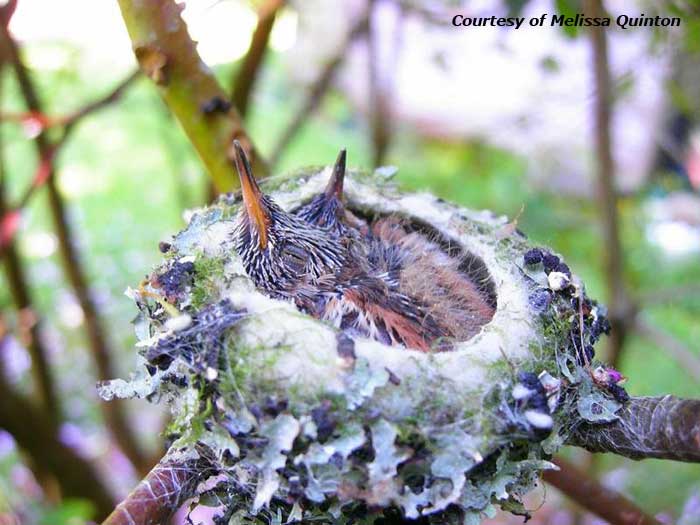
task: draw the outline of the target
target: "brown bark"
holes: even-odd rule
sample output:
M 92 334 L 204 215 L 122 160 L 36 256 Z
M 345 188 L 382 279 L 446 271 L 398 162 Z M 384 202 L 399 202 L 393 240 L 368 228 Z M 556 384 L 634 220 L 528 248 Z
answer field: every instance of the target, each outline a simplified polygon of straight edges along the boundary
M 612 90 L 606 34 L 604 27 L 590 27 L 590 33 L 593 55 L 593 68 L 595 83 L 595 138 L 597 161 L 597 197 L 603 233 L 604 261 L 604 268 L 608 297 L 608 315 L 613 328 L 610 336 L 608 361 L 614 368 L 618 365 L 623 348 L 634 317 L 635 309 L 630 300 L 624 281 L 623 254 L 619 231 L 618 202 L 618 193 L 615 186 L 611 139 Z M 602 0 L 586 0 L 585 5 L 586 15 L 592 17 L 603 17 L 605 12 Z
M 588 511 L 607 521 L 611 525 L 662 525 L 659 521 L 652 517 L 647 515 L 633 503 L 622 495 L 613 490 L 606 488 L 570 463 L 560 459 L 553 460 L 560 467 L 559 471 L 549 470 L 544 473 L 544 480 L 559 490 Z
M 271 169 L 276 165 L 289 144 L 312 114 L 316 111 L 328 89 L 329 89 L 337 71 L 342 63 L 349 48 L 356 39 L 367 33 L 368 25 L 368 19 L 365 15 L 351 29 L 344 43 L 336 55 L 328 61 L 317 78 L 309 89 L 308 94 L 276 144 L 270 157 L 269 162 Z
M 618 412 L 619 420 L 608 423 L 596 424 L 585 422 L 579 422 L 567 439 L 567 444 L 584 448 L 592 452 L 615 454 L 638 460 L 652 458 L 689 462 L 700 462 L 700 400 L 688 400 L 669 395 L 661 397 L 634 397 Z
M 49 207 L 57 235 L 64 270 L 84 314 L 85 324 L 90 347 L 99 379 L 110 379 L 116 377 L 116 370 L 111 359 L 112 352 L 100 321 L 96 306 L 90 292 L 82 262 L 74 243 L 74 236 L 68 218 L 66 207 L 56 182 L 55 172 L 52 165 L 46 184 L 48 192 Z M 148 472 L 147 458 L 135 438 L 123 409 L 123 403 L 100 403 L 109 429 L 123 452 L 140 472 Z M 43 114 L 42 106 L 32 81 L 21 60 L 17 46 L 5 27 L 2 34 L 4 46 L 13 65 L 22 95 L 29 110 Z M 51 142 L 44 132 L 36 137 L 34 142 L 38 154 L 41 159 L 53 156 L 56 145 Z
M 285 4 L 285 0 L 266 0 L 258 10 L 258 22 L 252 37 L 250 45 L 241 65 L 235 77 L 231 100 L 243 119 L 247 115 L 250 97 L 260 69 L 274 24 L 276 16 L 281 7 Z
M 135 488 L 114 510 L 104 521 L 101 525 L 156 525 L 168 523 L 169 519 L 182 503 L 193 496 L 198 483 L 203 480 L 211 474 L 210 466 L 207 461 L 201 458 L 187 459 L 178 456 L 178 452 L 170 451 L 161 460 Z

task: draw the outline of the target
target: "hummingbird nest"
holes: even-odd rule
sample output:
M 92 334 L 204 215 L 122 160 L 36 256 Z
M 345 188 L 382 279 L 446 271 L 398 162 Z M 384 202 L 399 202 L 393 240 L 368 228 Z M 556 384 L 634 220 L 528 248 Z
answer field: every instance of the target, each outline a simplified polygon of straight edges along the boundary
M 435 337 L 421 349 L 402 343 L 387 329 L 363 333 L 352 314 L 342 320 L 311 315 L 317 299 L 302 308 L 299 301 L 261 285 L 253 267 L 247 265 L 240 239 L 264 246 L 262 239 L 246 237 L 240 223 L 252 214 L 249 199 L 258 185 L 248 186 L 242 174 L 244 195 L 228 195 L 193 214 L 186 229 L 161 246 L 165 259 L 137 289 L 127 291 L 140 310 L 135 321 L 141 367 L 130 381 L 115 380 L 99 386 L 104 399 L 136 396 L 169 403 L 174 417 L 167 434 L 173 448 L 207 456 L 211 468 L 197 490 L 195 503 L 221 507 L 217 523 L 242 522 L 284 523 L 313 521 L 323 523 L 372 523 L 376 519 L 418 519 L 432 523 L 477 523 L 500 508 L 527 517 L 521 498 L 538 483 L 542 470 L 557 468 L 548 460 L 579 421 L 610 421 L 626 399 L 620 374 L 594 361 L 593 345 L 609 328 L 604 308 L 586 296 L 583 285 L 556 254 L 533 246 L 506 218 L 462 208 L 425 193 L 399 193 L 390 181 L 393 170 L 383 168 L 373 173 L 349 172 L 344 182 L 342 201 L 354 220 L 367 226 L 358 239 L 367 239 L 380 220 L 399 225 L 400 236 L 412 236 L 407 249 L 429 251 L 453 274 L 473 286 L 474 301 L 490 306 L 490 317 L 439 310 L 435 323 L 450 327 L 452 337 Z M 266 195 L 285 214 L 300 213 L 325 191 L 328 178 L 337 175 L 337 167 L 307 170 L 261 185 Z M 403 266 L 394 277 L 401 283 L 407 280 L 414 290 L 441 287 L 443 269 L 417 264 Z M 434 292 L 455 308 L 469 309 L 468 299 L 454 300 L 454 289 Z M 254 227 L 272 228 L 264 221 Z

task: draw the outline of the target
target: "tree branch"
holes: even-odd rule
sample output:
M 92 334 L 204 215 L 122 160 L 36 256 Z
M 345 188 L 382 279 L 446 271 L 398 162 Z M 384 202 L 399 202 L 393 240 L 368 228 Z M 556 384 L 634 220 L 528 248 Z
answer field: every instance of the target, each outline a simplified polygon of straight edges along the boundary
M 114 510 L 104 521 L 101 525 L 165 524 L 180 505 L 193 496 L 197 485 L 211 474 L 211 466 L 208 461 L 201 457 L 195 458 L 187 458 L 177 451 L 171 449 L 136 487 Z
M 250 152 L 256 173 L 266 174 L 267 170 L 243 127 L 241 117 L 233 106 L 226 101 L 226 95 L 211 72 L 198 55 L 195 44 L 190 38 L 181 14 L 182 7 L 171 0 L 153 0 L 149 1 L 119 0 L 122 15 L 129 34 L 136 57 L 142 70 L 158 87 L 164 101 L 179 121 L 220 192 L 229 191 L 239 185 L 229 162 L 229 148 L 234 138 L 240 140 Z
M 258 10 L 258 22 L 252 37 L 250 45 L 241 65 L 235 77 L 231 99 L 234 106 L 244 119 L 247 114 L 250 97 L 261 66 L 278 11 L 284 5 L 286 0 L 266 0 Z
M 544 472 L 544 480 L 559 490 L 589 512 L 603 519 L 611 525 L 660 525 L 659 521 L 652 517 L 647 515 L 633 503 L 619 493 L 604 486 L 577 468 L 572 464 L 558 458 L 553 461 L 560 469 L 559 471 L 549 470 Z
M 634 317 L 634 309 L 626 289 L 623 270 L 623 252 L 619 234 L 618 197 L 614 179 L 614 164 L 612 155 L 611 138 L 612 83 L 610 76 L 607 42 L 604 27 L 590 27 L 590 34 L 592 47 L 595 84 L 595 136 L 597 160 L 597 196 L 602 225 L 604 245 L 604 267 L 608 296 L 608 316 L 613 327 L 610 337 L 608 360 L 613 367 L 617 367 L 627 335 Z M 585 9 L 588 17 L 604 17 L 604 8 L 602 0 L 585 0 Z
M 336 55 L 329 60 L 309 90 L 304 102 L 297 111 L 275 146 L 269 160 L 270 167 L 274 167 L 281 157 L 287 147 L 309 117 L 318 108 L 336 73 L 343 61 L 350 47 L 355 40 L 368 32 L 368 19 L 365 15 L 352 27 L 344 43 Z
M 103 109 L 119 100 L 127 89 L 140 77 L 140 70 L 134 70 L 115 86 L 110 92 L 94 101 L 87 104 L 75 112 L 61 119 L 59 123 L 64 126 L 64 135 L 62 138 L 62 142 L 64 141 L 75 126 L 86 117 L 97 111 Z
M 40 188 L 48 179 L 49 174 L 53 172 L 53 163 L 61 146 L 65 143 L 73 129 L 85 118 L 97 111 L 105 108 L 119 100 L 125 91 L 140 75 L 140 71 L 136 70 L 130 74 L 123 80 L 111 91 L 106 95 L 84 106 L 72 114 L 58 119 L 51 119 L 51 125 L 59 125 L 63 126 L 63 134 L 61 138 L 54 146 L 50 156 L 42 159 L 37 173 L 29 186 L 20 199 L 17 205 L 14 209 L 16 211 L 24 208 L 36 190 Z M 50 173 L 44 174 L 45 170 Z
M 649 458 L 654 458 L 690 462 L 700 462 L 700 400 L 688 400 L 669 395 L 661 397 L 633 397 L 618 413 L 619 419 L 613 422 L 596 424 L 583 421 L 577 424 L 567 439 L 567 444 L 580 447 L 593 452 L 612 453 L 638 460 Z

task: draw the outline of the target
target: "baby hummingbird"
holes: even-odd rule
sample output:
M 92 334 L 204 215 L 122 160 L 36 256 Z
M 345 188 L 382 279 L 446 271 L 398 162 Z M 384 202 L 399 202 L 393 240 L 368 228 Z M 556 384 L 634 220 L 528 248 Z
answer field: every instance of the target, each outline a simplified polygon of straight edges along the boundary
M 483 303 L 477 302 L 475 310 L 465 305 L 465 295 L 478 292 L 465 274 L 459 273 L 458 264 L 421 234 L 404 230 L 398 218 L 377 218 L 372 226 L 346 208 L 343 197 L 346 155 L 345 150 L 340 152 L 326 189 L 292 214 L 283 210 L 260 191 L 241 145 L 234 141 L 236 166 L 239 173 L 244 204 L 236 230 L 236 246 L 248 274 L 259 289 L 274 297 L 292 300 L 300 310 L 327 321 L 349 334 L 369 337 L 390 345 L 400 345 L 422 351 L 448 348 L 447 340 L 469 332 L 467 327 L 450 326 L 472 320 L 471 325 L 480 326 Z M 452 307 L 464 309 L 465 315 L 445 313 Z M 463 286 L 463 291 L 447 292 L 445 286 Z M 429 291 L 431 281 L 426 278 L 427 274 L 435 278 L 435 290 Z
M 313 226 L 302 219 L 286 212 L 261 191 L 254 177 L 246 154 L 238 141 L 234 141 L 236 167 L 239 175 L 244 206 L 239 216 L 235 234 L 235 245 L 246 271 L 257 287 L 274 296 L 299 301 L 315 294 L 315 290 L 325 281 L 332 280 L 333 275 L 344 265 L 346 255 L 344 247 L 325 230 Z
M 314 225 L 327 229 L 334 235 L 341 238 L 348 237 L 356 237 L 358 233 L 367 233 L 367 223 L 356 216 L 345 207 L 343 194 L 346 169 L 346 149 L 341 149 L 332 170 L 330 179 L 323 192 L 319 193 L 308 203 L 299 208 L 295 213 L 299 217 Z

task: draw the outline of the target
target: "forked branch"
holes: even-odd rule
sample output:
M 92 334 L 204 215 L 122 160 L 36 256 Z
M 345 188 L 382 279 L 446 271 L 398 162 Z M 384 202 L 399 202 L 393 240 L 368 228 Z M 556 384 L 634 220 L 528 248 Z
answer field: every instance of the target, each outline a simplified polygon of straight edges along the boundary
M 135 55 L 142 70 L 157 85 L 166 104 L 178 120 L 204 164 L 219 192 L 226 192 L 238 186 L 230 165 L 228 151 L 233 139 L 239 139 L 250 152 L 256 173 L 266 174 L 266 167 L 257 153 L 243 127 L 240 115 L 227 100 L 227 96 L 212 73 L 200 57 L 181 16 L 182 6 L 171 0 L 153 0 L 149 1 L 119 0 L 122 15 L 130 37 Z

